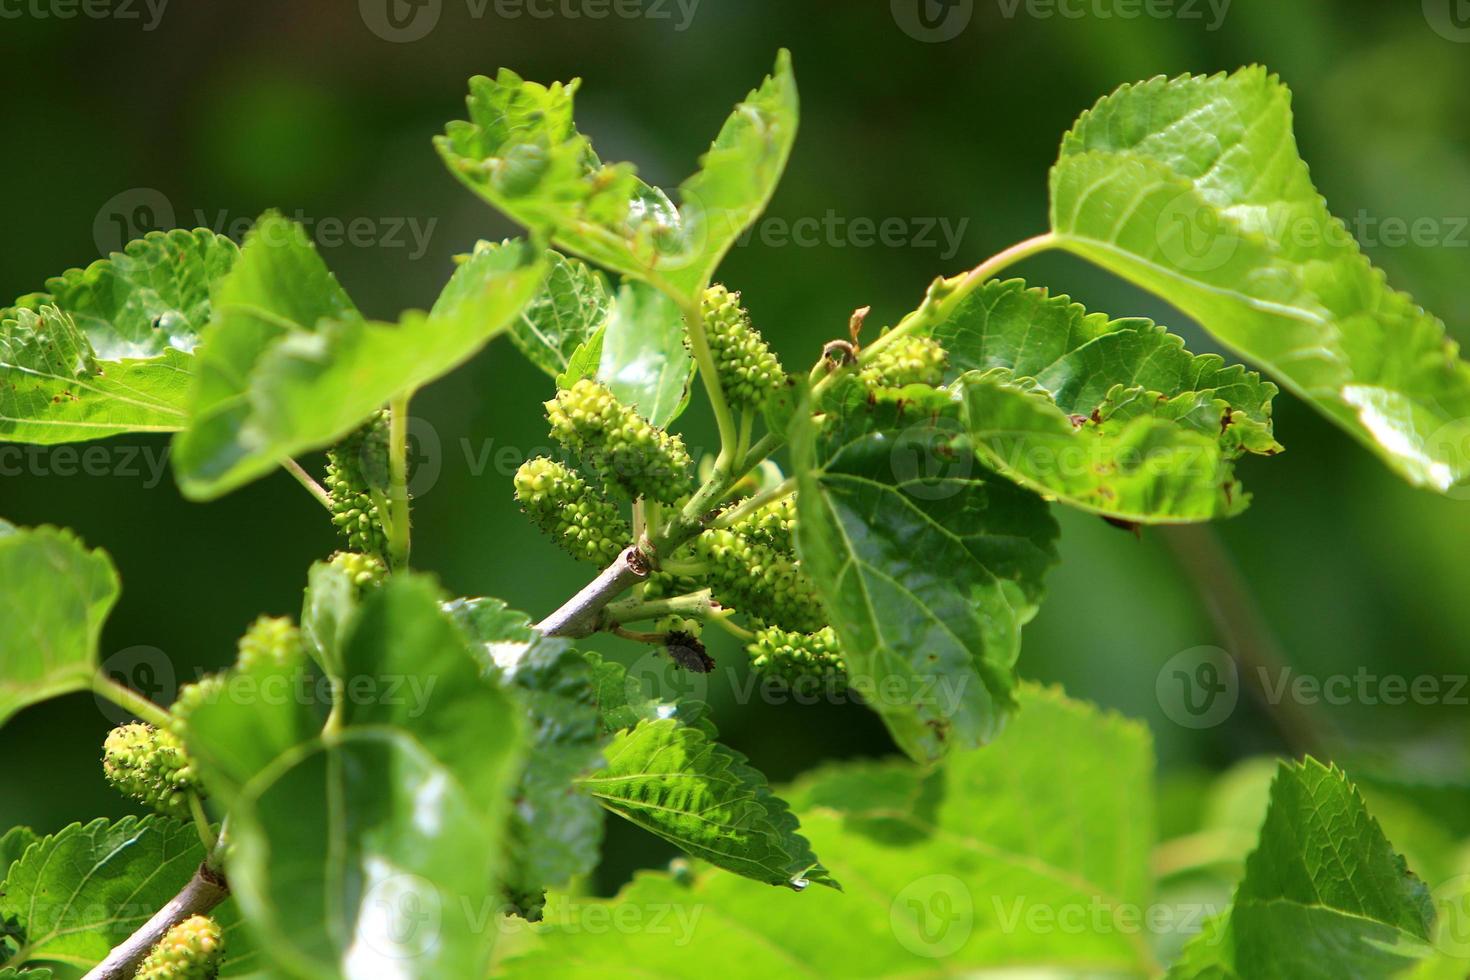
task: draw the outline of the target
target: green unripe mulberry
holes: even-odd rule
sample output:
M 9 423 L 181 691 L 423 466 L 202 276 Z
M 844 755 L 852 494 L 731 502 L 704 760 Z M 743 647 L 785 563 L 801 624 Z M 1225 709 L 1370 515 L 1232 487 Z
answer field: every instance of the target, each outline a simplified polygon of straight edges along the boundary
M 692 461 L 681 438 L 652 425 L 630 408 L 620 403 L 608 388 L 590 379 L 582 379 L 545 404 L 553 438 L 600 474 L 605 483 L 618 486 L 632 498 L 645 497 L 664 503 L 674 503 L 689 490 Z
M 602 565 L 610 564 L 632 541 L 632 529 L 622 517 L 619 508 L 588 485 L 584 479 L 565 465 L 543 457 L 527 460 L 518 470 L 514 478 L 516 498 L 532 521 L 575 557 Z
M 210 980 L 217 976 L 224 952 L 224 940 L 222 930 L 218 923 L 210 917 L 196 914 L 173 926 L 143 960 L 135 975 L 136 980 Z
M 365 589 L 379 585 L 386 581 L 388 570 L 386 564 L 379 558 L 374 555 L 345 551 L 340 551 L 333 554 L 329 560 L 330 565 L 343 571 L 357 589 Z
M 384 514 L 377 501 L 386 497 L 389 485 L 388 448 L 388 418 L 386 412 L 379 412 L 372 420 L 328 451 L 325 485 L 331 501 L 334 523 L 352 550 L 373 555 L 386 555 L 388 548 Z
M 735 528 L 706 530 L 696 540 L 697 553 L 707 566 L 706 577 L 714 599 L 722 605 L 799 632 L 814 632 L 825 626 L 825 617 L 814 587 L 791 552 L 776 547 L 763 537 L 742 535 L 738 524 Z
M 918 336 L 906 336 L 884 347 L 861 369 L 860 376 L 865 383 L 875 386 L 898 387 L 913 384 L 942 385 L 948 360 L 947 353 L 939 343 L 931 338 Z
M 226 677 L 220 673 L 203 676 L 199 681 L 183 685 L 169 710 L 174 722 L 173 729 L 176 734 L 183 734 L 193 713 L 201 706 L 216 703 L 225 697 L 228 682 Z
M 720 385 L 731 405 L 740 409 L 758 409 L 784 381 L 785 374 L 778 359 L 752 324 L 749 315 L 740 302 L 739 293 L 731 293 L 723 285 L 716 285 L 707 290 L 703 298 L 703 316 L 708 342 L 715 364 Z
M 202 788 L 178 736 L 171 732 L 157 729 L 139 721 L 113 729 L 105 739 L 103 765 L 107 781 L 121 793 L 164 815 L 185 817 L 189 814 L 188 795 L 191 791 L 202 794 Z
M 812 677 L 846 688 L 846 667 L 834 631 L 828 626 L 812 634 L 794 633 L 774 626 L 759 630 L 755 640 L 746 647 L 753 669 L 764 676 L 780 678 L 791 685 Z
M 238 641 L 237 665 L 241 671 L 251 671 L 257 667 L 268 667 L 288 669 L 305 664 L 305 654 L 300 630 L 290 618 L 260 616 Z

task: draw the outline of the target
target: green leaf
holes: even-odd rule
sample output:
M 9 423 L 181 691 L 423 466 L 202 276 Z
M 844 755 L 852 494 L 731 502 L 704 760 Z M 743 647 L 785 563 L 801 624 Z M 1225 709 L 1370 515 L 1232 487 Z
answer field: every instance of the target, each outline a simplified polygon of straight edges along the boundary
M 635 963 L 646 976 L 704 978 L 730 963 L 749 976 L 975 976 L 1006 971 L 1029 976 L 1144 976 L 1158 972 L 1136 916 L 1149 904 L 1148 866 L 1153 829 L 1150 742 L 1144 727 L 1033 687 L 1021 689 L 1022 708 L 989 750 L 953 754 L 942 768 L 927 772 L 901 761 L 837 763 L 802 781 L 790 794 L 806 834 L 848 888 L 843 895 L 816 888 L 797 896 L 728 875 L 697 873 L 691 885 L 657 873 L 642 873 L 613 900 L 561 899 L 549 905 L 538 948 L 501 965 L 507 977 L 589 977 L 605 975 L 608 963 Z M 595 928 L 597 922 L 623 922 L 627 928 Z
M 1313 977 L 1390 977 L 1406 969 L 1430 952 L 1435 910 L 1428 889 L 1408 869 L 1367 810 L 1359 793 L 1340 771 L 1307 758 L 1302 764 L 1282 764 L 1271 790 L 1271 800 L 1257 849 L 1250 857 L 1230 911 L 1210 923 L 1188 947 L 1170 977 L 1238 977 L 1265 980 Z
M 364 597 L 342 648 L 339 724 L 321 737 L 288 750 L 249 783 L 230 813 L 236 850 L 229 863 L 230 879 L 266 956 L 280 969 L 306 978 L 392 975 L 408 977 L 482 976 L 492 944 L 511 787 L 520 766 L 520 724 L 511 704 L 492 679 L 485 679 L 465 637 L 442 608 L 438 588 L 423 577 L 400 575 Z
M 1443 324 L 1388 285 L 1317 193 L 1295 143 L 1289 91 L 1263 68 L 1251 67 L 1229 75 L 1160 78 L 1122 88 L 1082 116 L 1066 138 L 1051 179 L 1054 242 L 1173 302 L 1230 347 L 1257 363 L 1381 456 L 1399 474 L 1414 484 L 1444 491 L 1470 478 L 1470 367 L 1446 337 Z
M 694 361 L 685 343 L 685 322 L 677 305 L 665 295 L 639 282 L 625 282 L 607 309 L 607 319 L 597 332 L 577 350 L 556 383 L 564 389 L 584 377 L 592 377 L 606 385 L 623 404 L 629 405 L 656 426 L 668 426 L 688 406 Z
M 526 227 L 550 237 L 557 246 L 628 276 L 664 285 L 687 301 L 694 302 L 733 243 L 765 207 L 785 167 L 797 129 L 798 103 L 788 52 L 781 51 L 773 75 L 736 108 L 703 160 L 701 169 L 681 186 L 681 205 L 677 210 L 663 191 L 641 182 L 630 164 L 603 165 L 573 122 L 573 98 L 580 82 L 539 86 L 504 68 L 494 80 L 480 75 L 470 80 L 469 121 L 451 122 L 435 144 L 451 171 L 473 191 Z
M 230 815 L 235 849 L 227 867 L 232 888 L 275 971 L 307 980 L 386 976 L 424 978 L 483 976 L 494 936 L 493 919 L 499 900 L 494 871 L 502 845 L 499 825 L 503 807 L 487 812 L 415 737 L 390 727 L 347 730 L 329 741 L 316 741 L 285 757 L 251 784 Z M 482 746 L 495 758 L 504 758 L 504 746 Z
M 674 700 L 649 695 L 639 679 L 629 677 L 626 668 L 616 661 L 606 660 L 594 652 L 585 652 L 584 657 L 590 665 L 594 701 L 598 707 L 600 728 L 605 735 L 636 727 L 639 722 L 673 718 L 687 726 L 699 729 L 712 740 L 719 735 L 708 715 L 708 707 L 703 702 Z
M 510 827 L 509 866 L 504 877 L 510 893 L 523 896 L 567 884 L 573 877 L 590 871 L 597 863 L 603 830 L 603 815 L 597 803 L 578 789 L 575 780 L 600 764 L 602 745 L 590 663 L 565 640 L 547 639 L 532 629 L 531 618 L 513 610 L 497 599 L 456 600 L 448 606 L 451 614 L 485 655 L 486 668 L 520 704 L 533 739 L 515 791 Z
M 845 654 L 850 683 L 881 716 L 900 747 L 918 761 L 936 760 L 953 747 L 972 748 L 993 739 L 1014 702 L 1015 670 L 1021 627 L 1035 615 L 1045 573 L 1055 561 L 1056 524 L 1039 497 L 989 472 L 974 461 L 974 449 L 943 394 L 939 404 L 905 403 L 913 388 L 871 403 L 862 392 L 839 392 L 824 421 L 814 421 L 809 411 L 797 412 L 792 437 L 798 492 L 797 547 L 805 570 L 818 589 Z
M 85 825 L 73 824 L 33 846 L 10 871 L 0 898 L 0 922 L 14 915 L 24 940 L 13 962 L 50 961 L 85 968 L 91 967 L 165 905 L 193 875 L 205 855 L 192 825 L 156 817 L 127 817 L 116 821 L 99 819 Z
M 342 650 L 357 615 L 361 588 L 355 584 L 347 570 L 329 562 L 317 562 L 309 569 L 300 622 L 303 642 L 309 654 L 329 677 L 342 678 Z
M 547 251 L 548 272 L 540 291 L 522 310 L 511 326 L 510 338 L 533 364 L 554 378 L 567 371 L 574 353 L 597 334 L 607 320 L 612 299 L 612 294 L 603 276 L 580 260 L 567 258 L 552 250 Z
M 98 668 L 98 645 L 103 624 L 119 596 L 120 585 L 110 558 L 101 549 L 90 551 L 69 531 L 45 527 L 0 533 L 0 725 L 24 707 L 52 697 L 90 688 Z
M 937 283 L 914 317 L 949 353 L 949 378 L 963 400 L 967 427 L 986 465 L 1043 495 L 1108 517 L 1144 523 L 1206 520 L 1238 513 L 1248 501 L 1233 473 L 1233 462 L 1246 452 L 1269 454 L 1281 451 L 1272 436 L 1270 408 L 1276 387 L 1214 355 L 1194 356 L 1184 348 L 1183 340 L 1145 319 L 1112 320 L 1016 280 L 979 283 L 964 277 Z
M 6 875 L 12 863 L 20 859 L 30 845 L 38 841 L 42 838 L 29 827 L 17 826 L 0 835 L 0 884 L 3 884 Z
M 175 440 L 174 465 L 181 487 L 190 498 L 208 500 L 266 474 L 287 457 L 328 446 L 349 433 L 392 398 L 413 391 L 457 367 L 506 327 L 538 286 L 544 270 L 539 255 L 520 243 L 480 244 L 471 258 L 459 267 L 430 312 L 409 311 L 395 325 L 365 321 L 354 312 L 301 228 L 274 214 L 266 214 L 248 236 L 236 270 L 221 287 L 216 316 L 205 335 L 194 393 L 191 426 Z
M 123 252 L 49 280 L 46 292 L 20 298 L 15 307 L 0 312 L 0 438 L 10 441 L 48 444 L 96 439 L 127 432 L 176 431 L 186 425 L 192 353 L 211 310 L 210 292 L 235 261 L 236 246 L 226 238 L 201 229 L 151 233 L 128 244 Z
M 785 803 L 772 792 L 764 776 L 748 765 L 745 756 L 713 740 L 706 732 L 670 718 L 644 722 L 615 736 L 606 751 L 607 767 L 580 781 L 581 787 L 609 809 L 693 855 L 756 881 L 802 890 L 811 882 L 838 887 L 819 862 L 808 841 L 798 833 L 798 822 Z

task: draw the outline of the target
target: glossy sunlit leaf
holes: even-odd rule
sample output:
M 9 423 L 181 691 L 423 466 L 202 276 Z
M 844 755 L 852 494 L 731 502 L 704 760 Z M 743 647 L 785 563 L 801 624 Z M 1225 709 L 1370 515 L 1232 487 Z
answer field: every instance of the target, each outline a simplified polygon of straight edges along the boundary
M 45 292 L 22 297 L 14 307 L 0 312 L 0 440 L 46 444 L 88 440 L 129 432 L 174 432 L 186 425 L 193 350 L 211 310 L 211 290 L 233 266 L 237 247 L 228 239 L 202 229 L 193 231 L 154 232 L 125 246 L 125 251 L 48 281 Z
M 510 325 L 510 338 L 533 364 L 555 379 L 567 370 L 574 353 L 599 333 L 606 321 L 612 300 L 612 293 L 602 275 L 582 261 L 566 257 L 555 251 L 548 251 L 548 272 L 541 288 Z
M 685 341 L 685 322 L 676 304 L 665 295 L 642 283 L 625 282 L 606 310 L 607 315 L 597 332 L 575 351 L 565 370 L 558 375 L 557 384 L 565 389 L 584 377 L 592 377 L 606 385 L 623 404 L 629 405 L 655 425 L 666 426 L 681 414 L 689 401 L 694 362 Z
M 614 736 L 605 753 L 607 767 L 579 781 L 583 789 L 612 811 L 702 859 L 736 873 L 769 884 L 803 889 L 812 882 L 837 887 L 805 838 L 798 833 L 799 823 L 784 801 L 772 792 L 764 776 L 750 766 L 744 756 L 714 740 L 704 731 L 668 718 L 643 722 Z
M 1178 337 L 1146 319 L 1112 320 L 1016 280 L 979 283 L 964 276 L 936 283 L 911 321 L 911 328 L 940 340 L 949 355 L 948 379 L 963 402 L 962 417 L 980 455 L 992 468 L 1042 495 L 1113 518 L 1144 523 L 1196 521 L 1228 516 L 1244 508 L 1248 500 L 1233 472 L 1233 462 L 1246 452 L 1270 454 L 1281 450 L 1272 435 L 1270 408 L 1275 386 L 1215 355 L 1192 356 Z
M 603 165 L 573 122 L 573 97 L 580 83 L 539 85 L 503 69 L 495 79 L 479 76 L 470 81 L 469 120 L 452 122 L 435 143 L 450 170 L 481 197 L 527 227 L 550 236 L 559 247 L 631 277 L 664 284 L 690 302 L 697 297 L 730 247 L 767 204 L 788 159 L 797 128 L 798 104 L 788 53 L 781 52 L 774 73 L 735 110 L 701 162 L 701 169 L 681 186 L 677 209 L 663 191 L 639 181 L 631 164 Z
M 701 868 L 690 885 L 664 874 L 642 873 L 613 900 L 557 898 L 549 907 L 537 948 L 503 965 L 508 976 L 604 976 L 608 963 L 634 963 L 648 976 L 703 978 L 731 963 L 744 975 L 877 976 L 975 976 L 1005 969 L 1017 975 L 1145 977 L 1159 971 L 1136 917 L 1149 906 L 1149 855 L 1153 830 L 1150 744 L 1144 728 L 1036 688 L 1021 689 L 1022 708 L 995 744 L 983 751 L 953 754 L 943 767 L 927 773 L 903 761 L 840 763 L 800 781 L 788 794 L 802 817 L 802 828 L 846 890 L 810 889 L 800 896 Z M 597 921 L 637 923 L 637 928 L 595 929 Z
M 1470 370 L 1438 320 L 1386 284 L 1342 223 L 1330 215 L 1297 151 L 1288 89 L 1260 67 L 1228 75 L 1161 78 L 1122 88 L 1082 116 L 1065 139 L 1052 178 L 1052 224 L 1056 243 L 1152 291 L 1188 313 L 1228 346 L 1254 361 L 1380 455 L 1393 468 L 1412 483 L 1443 491 L 1470 478 Z
M 47 528 L 11 530 L 0 532 L 0 725 L 27 705 L 91 686 L 97 670 L 98 645 L 103 625 L 121 590 L 111 559 L 101 549 L 90 551 L 69 531 Z
M 175 442 L 174 466 L 182 488 L 191 498 L 213 498 L 265 474 L 288 457 L 327 446 L 348 434 L 392 398 L 412 391 L 460 365 L 506 327 L 537 288 L 544 270 L 539 255 L 521 243 L 481 244 L 457 270 L 430 312 L 408 311 L 396 325 L 364 321 L 355 313 L 300 226 L 268 213 L 248 236 L 235 272 L 221 285 L 216 317 L 205 334 L 194 395 L 194 419 Z
M 54 963 L 85 969 L 94 965 L 167 903 L 194 874 L 205 855 L 192 825 L 156 817 L 127 817 L 116 821 L 99 819 L 87 824 L 73 824 L 28 849 L 22 859 L 11 868 L 0 892 L 0 923 L 13 917 L 23 939 L 12 963 Z
M 485 667 L 523 708 L 531 738 L 525 765 L 512 792 L 515 798 L 509 830 L 509 859 L 503 876 L 508 892 L 520 898 L 533 897 L 549 887 L 559 887 L 596 866 L 603 832 L 603 815 L 597 803 L 577 787 L 575 780 L 600 764 L 602 744 L 591 664 L 565 640 L 544 638 L 532 629 L 531 619 L 493 598 L 451 602 L 449 611 L 483 653 Z
M 1282 764 L 1271 790 L 1271 801 L 1255 852 L 1250 857 L 1230 911 L 1212 922 L 1189 946 L 1169 976 L 1176 978 L 1246 978 L 1266 980 L 1321 976 L 1375 978 L 1397 975 L 1431 952 L 1430 942 L 1434 934 L 1434 907 L 1428 889 L 1406 866 L 1343 773 L 1309 759 L 1300 764 Z
M 1014 703 L 1015 670 L 1022 626 L 1035 615 L 1046 571 L 1055 561 L 1056 525 L 1042 499 L 987 470 L 975 460 L 975 448 L 946 398 L 934 405 L 905 403 L 906 392 L 874 402 L 860 392 L 845 400 L 838 399 L 819 420 L 797 412 L 792 439 L 798 494 L 797 547 L 806 571 L 818 589 L 844 651 L 850 683 L 881 716 L 898 744 L 917 761 L 933 761 L 952 749 L 975 748 L 993 738 Z

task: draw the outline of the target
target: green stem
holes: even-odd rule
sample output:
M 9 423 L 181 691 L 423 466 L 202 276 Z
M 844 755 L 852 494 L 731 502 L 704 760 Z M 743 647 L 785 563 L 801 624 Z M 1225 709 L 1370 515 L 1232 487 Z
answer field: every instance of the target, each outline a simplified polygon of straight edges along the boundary
M 796 486 L 795 477 L 789 477 L 776 486 L 750 497 L 738 506 L 726 512 L 709 525 L 717 529 L 729 527 L 758 510 L 795 492 Z
M 706 623 L 712 623 L 743 642 L 751 642 L 756 638 L 756 634 L 735 624 L 729 617 L 733 614 L 733 610 L 725 610 L 717 614 L 712 614 L 706 618 Z
M 697 298 L 691 302 L 680 301 L 688 329 L 690 347 L 717 422 L 721 445 L 715 466 L 716 477 L 727 471 L 737 450 L 739 435 L 736 421 L 722 389 L 705 329 L 701 301 Z
M 94 677 L 92 686 L 94 692 L 158 729 L 169 729 L 172 724 L 172 718 L 166 710 L 140 694 L 99 672 Z
M 202 801 L 198 794 L 192 791 L 187 794 L 191 818 L 205 851 L 212 854 L 217 845 L 218 841 L 203 807 Z
M 712 615 L 713 609 L 710 590 L 705 590 L 676 597 L 650 600 L 628 599 L 610 603 L 606 608 L 606 615 L 613 624 L 623 624 L 673 616 L 704 619 Z
M 311 495 L 329 511 L 333 510 L 330 495 L 295 459 L 287 458 L 281 462 L 282 467 L 296 479 Z
M 408 566 L 411 545 L 410 506 L 407 485 L 407 433 L 410 392 L 393 399 L 390 403 L 389 458 L 390 481 L 389 502 L 390 510 L 388 528 L 391 565 L 396 572 Z

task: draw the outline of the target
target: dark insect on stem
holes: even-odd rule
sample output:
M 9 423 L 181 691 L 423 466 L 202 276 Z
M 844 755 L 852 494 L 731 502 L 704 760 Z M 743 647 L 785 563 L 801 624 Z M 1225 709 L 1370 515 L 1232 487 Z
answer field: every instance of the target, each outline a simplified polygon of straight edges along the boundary
M 709 673 L 714 669 L 715 663 L 713 659 L 708 653 L 702 641 L 688 632 L 674 631 L 668 634 L 664 642 L 667 650 L 677 666 L 694 673 Z

